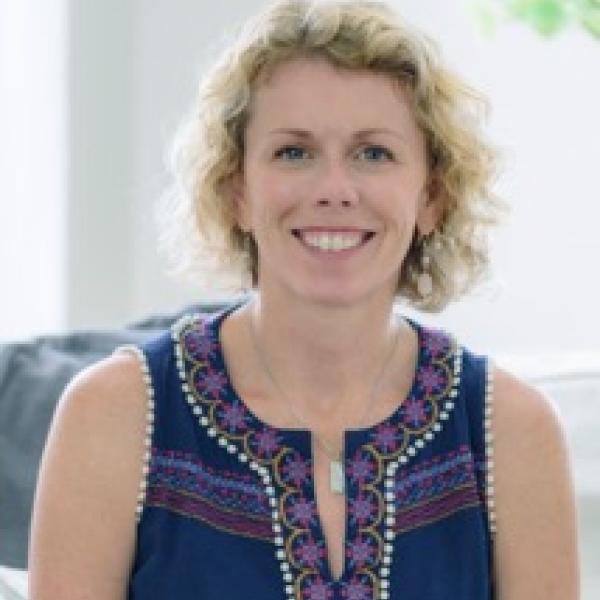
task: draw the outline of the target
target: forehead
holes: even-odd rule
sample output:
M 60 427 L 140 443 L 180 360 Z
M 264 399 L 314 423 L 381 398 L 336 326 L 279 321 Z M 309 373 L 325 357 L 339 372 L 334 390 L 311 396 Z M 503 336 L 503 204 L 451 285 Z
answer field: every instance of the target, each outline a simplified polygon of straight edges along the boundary
M 318 129 L 327 129 L 327 125 L 338 126 L 345 123 L 350 127 L 379 128 L 395 128 L 404 131 L 417 129 L 412 109 L 409 91 L 397 80 L 386 74 L 368 70 L 352 70 L 335 66 L 325 58 L 303 57 L 283 62 L 258 79 L 255 85 L 248 127 L 255 129 L 300 126 Z

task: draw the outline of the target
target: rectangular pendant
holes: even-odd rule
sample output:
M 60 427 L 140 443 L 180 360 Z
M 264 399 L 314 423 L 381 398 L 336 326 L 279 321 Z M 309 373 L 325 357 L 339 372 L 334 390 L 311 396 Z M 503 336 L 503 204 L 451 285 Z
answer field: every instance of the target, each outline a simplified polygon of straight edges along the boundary
M 345 482 L 344 468 L 342 462 L 338 460 L 330 460 L 330 490 L 335 493 L 340 494 L 344 494 Z

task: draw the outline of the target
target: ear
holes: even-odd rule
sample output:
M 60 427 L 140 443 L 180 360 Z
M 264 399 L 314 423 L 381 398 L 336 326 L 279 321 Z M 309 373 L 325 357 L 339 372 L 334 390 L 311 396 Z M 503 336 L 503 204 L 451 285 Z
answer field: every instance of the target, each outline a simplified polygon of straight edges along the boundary
M 230 176 L 224 186 L 223 192 L 225 196 L 231 203 L 235 218 L 239 228 L 246 232 L 251 230 L 250 223 L 248 206 L 245 194 L 244 175 L 240 171 Z
M 431 175 L 423 190 L 416 221 L 418 232 L 423 236 L 429 235 L 437 226 L 441 222 L 446 204 L 446 193 L 444 187 L 435 175 Z

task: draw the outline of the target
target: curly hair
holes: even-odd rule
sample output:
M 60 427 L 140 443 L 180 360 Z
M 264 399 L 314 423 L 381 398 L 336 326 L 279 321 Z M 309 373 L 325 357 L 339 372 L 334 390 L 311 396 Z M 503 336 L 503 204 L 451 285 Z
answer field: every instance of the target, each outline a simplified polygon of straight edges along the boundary
M 233 203 L 227 192 L 227 184 L 243 165 L 244 133 L 250 114 L 253 92 L 262 77 L 287 60 L 303 56 L 320 56 L 343 69 L 368 70 L 388 75 L 409 91 L 415 118 L 425 136 L 428 164 L 444 197 L 444 207 L 435 231 L 426 238 L 415 233 L 398 275 L 397 295 L 421 311 L 436 312 L 466 293 L 487 274 L 489 263 L 488 227 L 497 224 L 508 206 L 490 190 L 498 165 L 498 153 L 485 138 L 482 125 L 489 108 L 485 98 L 442 64 L 438 49 L 428 37 L 406 23 L 384 3 L 356 0 L 279 0 L 247 22 L 203 76 L 192 112 L 174 140 L 170 164 L 175 182 L 160 210 L 161 245 L 171 257 L 175 273 L 226 272 L 243 288 L 257 285 L 258 248 L 238 226 Z M 416 283 L 425 263 L 434 283 L 430 294 L 422 295 Z

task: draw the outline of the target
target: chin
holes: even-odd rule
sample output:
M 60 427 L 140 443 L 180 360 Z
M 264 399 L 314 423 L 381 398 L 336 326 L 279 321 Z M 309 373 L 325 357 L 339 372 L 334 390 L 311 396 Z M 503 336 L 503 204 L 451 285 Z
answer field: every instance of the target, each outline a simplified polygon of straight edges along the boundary
M 346 308 L 356 306 L 367 301 L 371 301 L 376 297 L 388 296 L 393 297 L 393 292 L 383 288 L 366 288 L 362 286 L 326 285 L 320 287 L 316 286 L 311 289 L 295 289 L 296 296 L 308 302 L 325 307 L 334 308 Z

